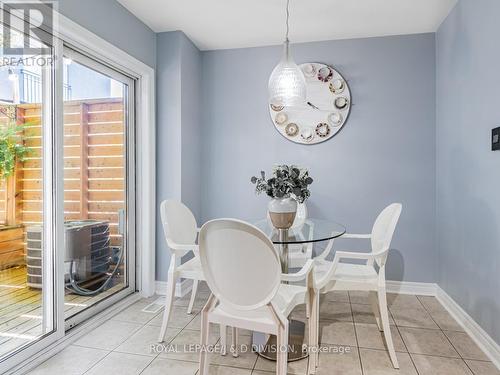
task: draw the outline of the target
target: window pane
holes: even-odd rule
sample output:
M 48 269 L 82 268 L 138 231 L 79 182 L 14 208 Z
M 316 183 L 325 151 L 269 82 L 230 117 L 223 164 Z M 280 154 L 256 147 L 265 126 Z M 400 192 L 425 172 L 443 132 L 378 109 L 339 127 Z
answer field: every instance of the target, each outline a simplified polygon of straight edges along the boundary
M 54 329 L 53 304 L 54 291 L 52 287 L 54 267 L 51 254 L 53 247 L 47 245 L 43 233 L 45 228 L 50 227 L 52 219 L 50 211 L 44 215 L 44 156 L 45 152 L 44 145 L 44 128 L 53 126 L 51 120 L 44 120 L 45 107 L 52 104 L 48 101 L 44 102 L 42 92 L 48 87 L 52 87 L 50 71 L 44 65 L 48 62 L 44 57 L 33 55 L 12 56 L 4 54 L 3 45 L 0 55 L 4 64 L 0 68 L 0 360 L 6 355 L 36 341 Z M 44 268 L 50 272 L 44 274 Z
M 64 128 L 65 134 L 64 157 L 65 165 L 64 176 L 66 251 L 66 317 L 70 317 L 94 305 L 103 299 L 121 290 L 127 286 L 125 275 L 125 250 L 123 232 L 119 227 L 120 218 L 125 218 L 125 189 L 126 185 L 125 150 L 125 113 L 126 85 L 76 61 L 65 58 L 64 69 L 65 100 L 64 105 Z

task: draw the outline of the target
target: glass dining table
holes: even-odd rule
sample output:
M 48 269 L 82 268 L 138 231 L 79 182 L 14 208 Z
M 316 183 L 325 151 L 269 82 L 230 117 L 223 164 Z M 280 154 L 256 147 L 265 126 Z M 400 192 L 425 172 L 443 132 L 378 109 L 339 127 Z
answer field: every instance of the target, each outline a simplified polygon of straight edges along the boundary
M 317 248 L 326 247 L 329 241 L 339 237 L 346 233 L 346 228 L 342 225 L 333 221 L 311 218 L 306 219 L 296 220 L 291 228 L 287 229 L 278 229 L 274 227 L 269 219 L 266 219 L 254 222 L 254 225 L 266 233 L 271 240 L 278 248 L 283 273 L 289 273 L 292 268 L 300 268 L 299 264 L 301 259 L 304 264 L 308 257 L 314 258 Z M 305 329 L 305 323 L 299 320 L 289 319 L 289 343 L 290 349 L 288 357 L 289 362 L 299 360 L 304 358 L 308 355 L 304 345 Z M 272 360 L 276 360 L 276 336 L 268 336 L 262 333 L 253 332 L 253 346 L 260 356 Z

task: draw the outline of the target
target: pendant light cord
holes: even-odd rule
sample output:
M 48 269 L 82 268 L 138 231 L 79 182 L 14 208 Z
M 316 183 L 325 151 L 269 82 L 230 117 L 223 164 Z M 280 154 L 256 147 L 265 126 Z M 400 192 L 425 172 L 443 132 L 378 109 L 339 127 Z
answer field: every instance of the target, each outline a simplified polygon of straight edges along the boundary
M 290 14 L 289 11 L 289 6 L 290 0 L 287 0 L 286 13 L 286 42 L 290 41 L 289 40 L 288 38 L 289 34 L 289 18 Z

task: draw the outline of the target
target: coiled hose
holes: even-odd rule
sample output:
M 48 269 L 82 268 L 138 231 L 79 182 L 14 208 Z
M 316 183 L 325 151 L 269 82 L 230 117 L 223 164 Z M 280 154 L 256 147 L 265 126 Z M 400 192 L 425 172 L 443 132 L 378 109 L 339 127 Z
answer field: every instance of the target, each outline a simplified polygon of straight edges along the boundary
M 71 261 L 69 271 L 70 287 L 65 287 L 79 295 L 84 296 L 92 296 L 97 294 L 104 290 L 109 283 L 110 283 L 112 279 L 115 275 L 122 261 L 123 257 L 123 249 L 120 249 L 120 253 L 118 261 L 115 266 L 112 272 L 99 288 L 95 290 L 92 290 L 81 287 L 76 281 L 74 275 L 74 260 Z

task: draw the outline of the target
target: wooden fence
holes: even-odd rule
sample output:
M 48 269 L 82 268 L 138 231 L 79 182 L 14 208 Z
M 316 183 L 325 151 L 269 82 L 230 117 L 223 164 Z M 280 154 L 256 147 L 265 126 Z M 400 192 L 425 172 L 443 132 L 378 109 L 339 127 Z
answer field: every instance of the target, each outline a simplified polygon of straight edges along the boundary
M 125 161 L 124 146 L 125 140 L 123 103 L 121 99 L 95 99 L 83 101 L 67 101 L 64 106 L 64 212 L 65 220 L 94 219 L 109 221 L 113 245 L 121 245 L 121 238 L 118 234 L 118 211 L 124 208 L 125 190 Z M 24 125 L 24 143 L 30 150 L 28 157 L 16 170 L 16 176 L 0 185 L 0 220 L 7 224 L 22 224 L 26 227 L 42 223 L 42 191 L 43 185 L 41 108 L 39 104 L 22 104 L 17 106 L 17 122 Z M 9 192 L 9 184 L 16 193 Z M 0 113 L 0 125 L 2 120 Z

